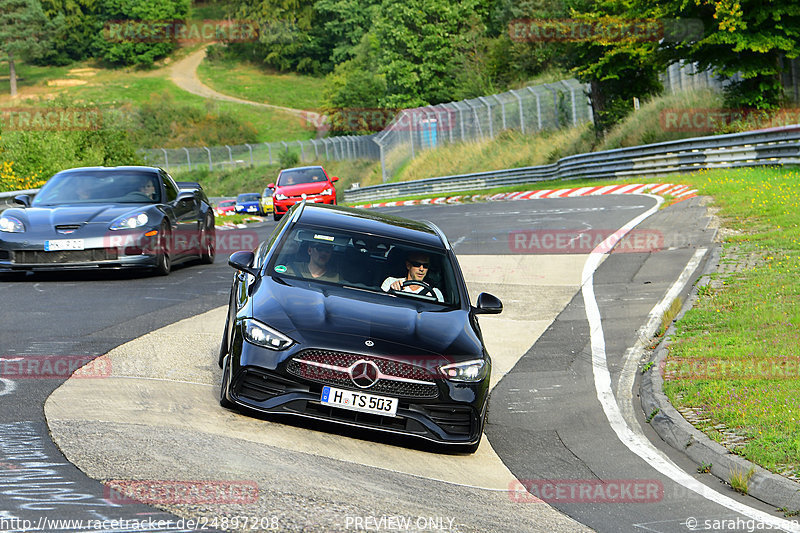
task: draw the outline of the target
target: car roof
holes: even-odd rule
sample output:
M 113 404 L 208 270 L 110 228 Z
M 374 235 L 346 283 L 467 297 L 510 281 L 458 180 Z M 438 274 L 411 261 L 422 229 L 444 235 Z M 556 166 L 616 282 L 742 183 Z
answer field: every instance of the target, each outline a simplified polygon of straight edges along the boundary
M 367 210 L 321 204 L 306 204 L 302 209 L 299 219 L 300 223 L 362 233 L 379 235 L 420 244 L 436 248 L 442 248 L 446 247 L 435 226 L 428 222 L 422 222 Z
M 96 166 L 94 167 L 80 167 L 62 170 L 57 173 L 60 174 L 67 174 L 84 172 L 88 171 L 93 172 L 104 172 L 127 171 L 139 171 L 145 173 L 157 173 L 161 170 L 155 167 L 143 166 L 122 166 L 112 167 Z
M 279 172 L 282 173 L 288 171 L 302 170 L 315 169 L 322 169 L 324 170 L 322 166 L 318 165 L 310 165 L 312 166 L 295 167 L 283 169 Z

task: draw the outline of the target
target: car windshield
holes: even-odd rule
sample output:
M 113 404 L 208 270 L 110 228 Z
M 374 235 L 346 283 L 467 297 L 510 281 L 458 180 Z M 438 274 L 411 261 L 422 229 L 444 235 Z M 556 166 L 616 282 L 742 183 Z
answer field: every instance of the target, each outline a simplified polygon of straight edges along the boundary
M 328 181 L 321 167 L 313 167 L 314 168 L 284 170 L 280 173 L 277 185 L 283 186 L 303 184 Z
M 83 203 L 159 203 L 161 194 L 157 174 L 133 170 L 127 171 L 103 171 L 87 171 L 56 174 L 43 186 L 32 202 L 33 206 L 57 205 Z
M 443 251 L 385 237 L 357 233 L 349 231 L 309 226 L 298 226 L 289 233 L 278 246 L 268 267 L 269 274 L 276 277 L 295 278 L 378 292 L 388 296 L 409 298 L 441 303 L 448 306 L 459 306 L 460 299 L 453 266 L 449 258 Z M 399 282 L 399 289 L 391 287 L 394 282 Z
M 255 202 L 259 201 L 260 197 L 257 193 L 249 193 L 247 194 L 241 194 L 238 196 L 236 201 L 239 203 L 251 202 Z

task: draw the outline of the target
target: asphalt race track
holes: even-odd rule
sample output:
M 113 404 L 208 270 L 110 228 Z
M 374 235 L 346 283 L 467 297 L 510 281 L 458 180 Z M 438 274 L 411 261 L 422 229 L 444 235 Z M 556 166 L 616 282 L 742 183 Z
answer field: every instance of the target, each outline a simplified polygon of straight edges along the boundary
M 106 520 L 103 531 L 184 531 L 199 530 L 406 531 L 745 531 L 759 529 L 796 528 L 767 505 L 737 494 L 669 448 L 649 428 L 636 397 L 639 355 L 634 349 L 652 310 L 669 294 L 684 293 L 714 258 L 714 232 L 698 197 L 659 210 L 657 197 L 637 195 L 610 196 L 458 205 L 387 208 L 381 211 L 437 222 L 454 245 L 473 297 L 485 290 L 504 300 L 504 314 L 480 319 L 494 364 L 493 387 L 485 438 L 475 455 L 451 454 L 416 443 L 305 422 L 253 418 L 220 408 L 216 400 L 220 374 L 216 359 L 232 272 L 221 252 L 215 264 L 179 267 L 167 278 L 94 272 L 5 277 L 0 285 L 2 306 L 0 403 L 0 531 L 77 529 L 53 520 Z M 120 498 L 114 487 L 156 484 L 239 487 L 243 491 L 223 502 L 199 502 L 172 496 L 153 500 L 158 508 Z M 22 377 L 7 370 L 17 364 L 47 359 L 76 360 L 99 356 L 84 374 L 65 381 L 59 373 Z M 227 232 L 223 253 L 267 235 L 275 225 L 270 221 L 257 228 Z M 598 244 L 627 224 L 631 230 L 610 255 Z

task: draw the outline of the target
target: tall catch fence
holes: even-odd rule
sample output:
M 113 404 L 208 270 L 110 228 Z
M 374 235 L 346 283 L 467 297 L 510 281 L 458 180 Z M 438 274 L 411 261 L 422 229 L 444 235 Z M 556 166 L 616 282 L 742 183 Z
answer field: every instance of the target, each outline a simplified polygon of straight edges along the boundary
M 589 87 L 573 79 L 553 83 L 528 87 L 503 93 L 456 102 L 404 110 L 399 113 L 384 130 L 375 136 L 375 142 L 379 145 L 383 182 L 388 181 L 402 166 L 425 150 L 455 143 L 493 139 L 503 130 L 513 129 L 528 133 L 579 125 L 593 120 L 591 107 L 587 96 Z
M 221 170 L 236 167 L 279 163 L 282 153 L 294 152 L 301 163 L 316 161 L 356 159 L 381 159 L 383 182 L 388 181 L 402 165 L 425 150 L 455 143 L 493 139 L 503 130 L 515 129 L 524 134 L 579 125 L 593 120 L 591 107 L 587 96 L 588 87 L 574 79 L 569 79 L 478 98 L 400 111 L 380 133 L 362 136 L 342 136 L 309 140 L 208 147 L 140 149 L 146 164 L 161 167 L 172 173 L 201 168 Z
M 374 135 L 366 136 L 345 136 L 308 140 L 207 147 L 161 148 L 139 150 L 146 164 L 163 168 L 169 172 L 174 173 L 201 168 L 212 170 L 221 170 L 244 166 L 272 165 L 280 162 L 282 154 L 295 153 L 301 163 L 321 160 L 325 161 L 351 159 L 379 159 L 379 149 L 373 140 Z

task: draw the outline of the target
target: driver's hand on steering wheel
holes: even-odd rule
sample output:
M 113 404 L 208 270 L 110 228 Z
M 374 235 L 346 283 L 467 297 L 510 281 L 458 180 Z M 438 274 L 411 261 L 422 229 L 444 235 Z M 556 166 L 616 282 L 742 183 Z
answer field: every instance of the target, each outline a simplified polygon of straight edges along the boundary
M 403 280 L 397 280 L 392 283 L 390 287 L 394 290 L 397 291 L 401 291 L 402 289 L 402 284 Z

